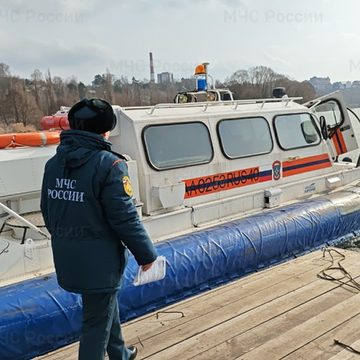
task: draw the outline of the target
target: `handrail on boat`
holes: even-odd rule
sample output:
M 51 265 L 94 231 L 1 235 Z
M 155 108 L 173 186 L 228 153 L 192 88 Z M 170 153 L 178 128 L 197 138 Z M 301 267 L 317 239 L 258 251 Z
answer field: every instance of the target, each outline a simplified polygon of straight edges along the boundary
M 36 226 L 8 207 L 2 203 L 0 201 L 0 208 L 1 208 L 10 215 L 11 215 L 21 222 L 27 227 L 37 232 L 46 238 L 50 240 L 50 239 L 49 235 L 48 235 Z
M 212 102 L 205 102 L 183 103 L 173 103 L 175 104 L 163 103 L 157 104 L 151 107 L 149 112 L 146 113 L 149 115 L 153 115 L 156 110 L 161 109 L 180 108 L 203 107 L 204 113 L 208 108 L 209 106 L 230 105 L 234 105 L 234 110 L 237 110 L 238 106 L 241 105 L 255 104 L 259 104 L 262 109 L 266 103 L 284 103 L 284 106 L 288 106 L 290 102 L 298 101 L 303 99 L 303 97 L 289 97 L 287 98 L 277 98 L 259 99 L 237 100 L 216 101 Z

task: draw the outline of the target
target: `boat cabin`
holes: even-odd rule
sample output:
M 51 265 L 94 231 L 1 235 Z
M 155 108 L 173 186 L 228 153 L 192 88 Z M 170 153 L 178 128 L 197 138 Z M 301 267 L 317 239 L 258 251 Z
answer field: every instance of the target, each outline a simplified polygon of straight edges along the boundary
M 202 227 L 233 219 L 269 208 L 339 189 L 359 178 L 360 170 L 354 162 L 338 161 L 340 156 L 358 148 L 349 114 L 339 93 L 334 93 L 303 105 L 298 103 L 302 98 L 281 98 L 160 104 L 150 107 L 127 107 L 113 106 L 118 122 L 110 137 L 114 151 L 127 155 L 130 175 L 134 191 L 134 201 L 153 240 L 157 241 Z M 55 153 L 55 146 L 3 150 L 0 162 L 3 170 L 0 175 L 0 201 L 19 213 L 38 211 L 42 172 L 46 161 Z
M 354 163 L 338 162 L 338 156 L 358 148 L 348 113 L 339 94 L 333 94 L 304 105 L 299 104 L 300 98 L 265 99 L 175 104 L 160 104 L 153 107 L 127 108 L 114 107 L 119 122 L 110 139 L 116 151 L 129 155 L 130 176 L 134 184 L 135 200 L 146 224 L 156 238 L 229 219 L 241 215 L 336 189 L 356 179 L 359 174 Z M 156 229 L 151 226 L 155 219 L 165 219 L 162 226 Z

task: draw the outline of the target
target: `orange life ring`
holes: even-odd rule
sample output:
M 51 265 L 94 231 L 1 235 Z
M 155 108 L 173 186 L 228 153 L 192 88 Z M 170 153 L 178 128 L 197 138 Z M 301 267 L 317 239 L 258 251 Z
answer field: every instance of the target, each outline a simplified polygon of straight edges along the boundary
M 38 131 L 40 132 L 19 133 L 7 134 L 0 134 L 0 149 L 12 147 L 30 146 L 34 147 L 47 145 L 58 144 L 60 141 L 60 132 Z
M 0 148 L 5 148 L 11 145 L 12 144 L 14 135 L 12 134 L 0 134 Z

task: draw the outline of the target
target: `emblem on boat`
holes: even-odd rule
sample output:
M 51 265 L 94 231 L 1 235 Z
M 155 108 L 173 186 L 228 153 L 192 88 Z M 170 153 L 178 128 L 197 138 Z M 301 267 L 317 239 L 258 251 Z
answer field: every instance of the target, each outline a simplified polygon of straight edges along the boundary
M 122 179 L 124 190 L 127 195 L 131 197 L 133 196 L 133 191 L 132 186 L 130 180 L 128 176 L 124 176 Z
M 278 161 L 276 161 L 272 164 L 273 178 L 275 180 L 279 180 L 281 176 L 281 162 L 277 160 Z

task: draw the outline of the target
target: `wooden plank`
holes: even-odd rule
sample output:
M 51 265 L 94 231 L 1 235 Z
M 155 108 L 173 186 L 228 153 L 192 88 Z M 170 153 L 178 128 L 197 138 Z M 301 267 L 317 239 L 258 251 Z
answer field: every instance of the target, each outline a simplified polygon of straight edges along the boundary
M 360 327 L 360 314 L 340 324 L 330 331 L 321 336 L 283 358 L 283 360 L 301 360 L 322 359 L 327 360 L 341 352 L 343 348 L 334 344 L 334 339 L 338 339 L 345 343 L 353 343 L 360 339 L 360 334 L 358 330 Z
M 344 349 L 344 350 L 329 359 L 330 360 L 358 360 L 360 356 L 360 355 L 353 352 L 347 349 Z M 360 352 L 360 340 L 357 341 L 351 344 L 349 344 L 352 348 Z
M 284 284 L 283 283 L 273 286 L 272 292 L 267 289 L 249 296 L 245 300 L 241 299 L 226 306 L 203 314 L 203 315 L 192 320 L 167 330 L 165 334 L 160 334 L 144 339 L 141 338 L 142 348 L 140 353 L 142 357 L 146 357 L 156 353 L 155 357 L 159 356 L 158 352 L 163 350 L 187 339 L 191 342 L 192 337 L 200 336 L 200 334 L 220 324 L 227 322 L 232 319 L 248 313 L 261 306 L 265 303 L 273 301 L 274 297 L 280 298 L 293 291 L 306 285 L 311 280 L 302 278 L 303 279 L 297 279 L 290 283 Z M 172 350 L 168 350 L 162 358 L 167 359 L 174 358 L 180 354 L 175 355 Z M 183 342 L 181 352 L 185 351 L 187 354 L 191 352 L 192 345 L 186 345 Z M 207 307 L 206 302 L 201 305 Z M 251 327 L 252 321 L 247 325 Z M 147 327 L 146 323 L 142 324 Z
M 61 360 L 77 360 L 78 356 L 78 347 L 79 347 L 78 343 L 75 343 L 57 350 L 49 354 L 38 357 L 35 359 L 42 359 Z
M 139 343 L 138 338 L 141 332 L 141 341 L 144 341 L 178 326 L 187 323 L 208 313 L 222 308 L 240 300 L 248 301 L 247 298 L 265 290 L 273 291 L 274 286 L 286 283 L 295 276 L 299 277 L 304 274 L 308 274 L 321 269 L 330 263 L 327 260 L 322 258 L 321 252 L 317 252 L 309 254 L 297 259 L 251 275 L 220 288 L 210 291 L 164 309 L 164 311 L 182 311 L 186 316 L 182 318 L 175 314 L 166 316 L 162 314 L 159 321 L 154 314 L 149 315 L 126 324 L 123 331 L 128 342 L 134 344 Z M 139 322 L 147 322 L 146 331 L 140 330 L 136 323 Z
M 141 356 L 146 357 L 161 351 L 164 349 L 165 353 L 164 358 L 174 358 L 179 355 L 175 353 L 171 349 L 165 350 L 167 347 L 171 347 L 172 343 L 176 344 L 183 341 L 181 345 L 186 354 L 199 350 L 207 342 L 208 334 L 202 336 L 201 332 L 204 332 L 211 328 L 224 323 L 224 327 L 215 332 L 213 337 L 218 341 L 223 336 L 231 336 L 233 333 L 233 321 L 226 325 L 226 322 L 244 314 L 247 317 L 250 313 L 250 319 L 247 323 L 241 318 L 240 324 L 242 331 L 247 331 L 246 326 L 253 326 L 253 321 L 251 313 L 256 308 L 256 312 L 261 311 L 257 307 L 263 305 L 264 303 L 274 301 L 277 297 L 281 297 L 313 281 L 318 281 L 316 277 L 316 271 L 302 276 L 299 278 L 295 277 L 291 282 L 272 287 L 270 293 L 268 288 L 251 296 L 246 298 L 245 301 L 241 300 L 226 307 L 205 315 L 200 318 L 200 322 L 196 319 L 192 322 L 177 326 L 176 328 L 166 332 L 165 337 L 161 338 L 156 336 L 141 342 L 145 346 L 141 350 Z M 333 284 L 323 281 L 322 285 L 327 290 L 333 288 Z M 313 288 L 314 293 L 318 294 L 320 288 L 316 283 Z M 272 316 L 274 309 L 270 309 L 267 316 Z M 298 303 L 299 299 L 294 299 L 293 307 Z M 228 332 L 224 331 L 228 325 Z M 305 292 L 303 296 L 308 297 Z M 262 314 L 259 321 L 262 321 Z M 211 339 L 209 346 L 211 346 L 212 341 Z M 286 304 L 287 299 L 284 300 Z
M 286 332 L 281 334 L 272 340 L 261 345 L 249 352 L 236 358 L 240 360 L 267 359 L 281 359 L 290 353 L 337 326 L 337 324 L 345 321 L 360 314 L 359 304 L 360 298 L 360 294 L 357 294 L 310 319 L 299 325 L 292 328 Z
M 293 326 L 294 318 L 289 323 L 287 312 L 288 312 L 300 306 L 307 307 L 311 310 L 314 308 L 313 302 L 321 295 L 325 295 L 325 299 L 318 300 L 319 308 L 326 308 L 336 304 L 343 299 L 353 296 L 353 293 L 350 293 L 338 287 L 338 291 L 333 294 L 334 283 L 323 281 L 310 282 L 306 285 L 288 293 L 284 296 L 275 298 L 271 301 L 262 303 L 262 305 L 249 311 L 238 314 L 234 311 L 235 316 L 224 321 L 218 321 L 216 325 L 205 330 L 201 333 L 195 334 L 191 337 L 184 338 L 181 344 L 164 348 L 161 352 L 154 354 L 154 358 L 165 359 L 175 358 L 179 356 L 181 352 L 186 353 L 185 359 L 197 356 L 196 359 L 225 358 L 234 358 L 235 354 L 241 354 L 276 336 L 275 331 L 285 331 L 284 324 L 289 327 Z M 307 309 L 300 312 L 297 318 L 297 322 L 302 322 L 306 316 L 312 316 L 317 314 L 320 309 L 310 312 Z M 278 327 L 273 323 L 269 324 L 266 323 L 278 317 L 281 319 L 278 323 Z M 146 357 L 148 354 L 141 349 L 140 355 Z M 228 311 L 227 307 L 224 311 Z

